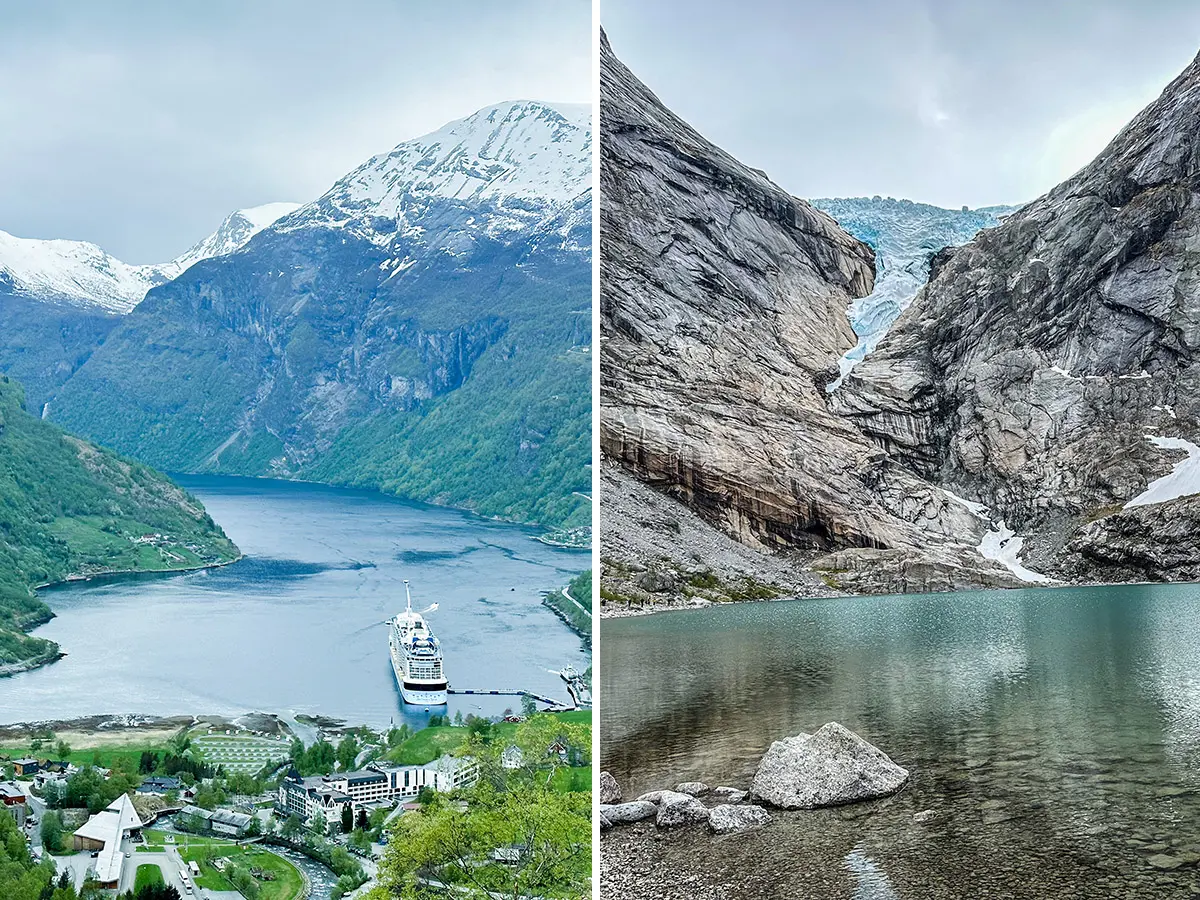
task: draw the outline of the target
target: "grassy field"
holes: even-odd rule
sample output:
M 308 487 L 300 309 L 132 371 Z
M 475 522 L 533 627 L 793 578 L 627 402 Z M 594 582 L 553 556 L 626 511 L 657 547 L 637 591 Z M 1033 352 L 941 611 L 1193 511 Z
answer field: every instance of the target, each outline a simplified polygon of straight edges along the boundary
M 435 726 L 422 729 L 386 755 L 387 759 L 400 765 L 424 765 L 455 749 L 465 741 L 468 733 L 466 727 L 446 726 Z M 591 724 L 592 714 L 590 710 L 571 711 L 553 714 L 565 723 Z M 511 740 L 519 726 L 515 723 L 502 723 L 494 725 L 493 733 L 497 741 Z
M 586 792 L 592 790 L 592 767 L 582 767 L 562 768 L 556 771 L 552 783 L 553 788 L 560 792 Z
M 227 842 L 215 842 L 207 847 L 195 845 L 180 851 L 182 858 L 187 862 L 196 861 L 202 872 L 195 882 L 201 888 L 216 891 L 233 891 L 234 887 L 225 876 L 209 863 L 209 853 L 214 851 L 217 856 L 234 861 L 248 870 L 259 868 L 276 876 L 273 881 L 260 881 L 260 900 L 296 900 L 302 895 L 304 883 L 300 871 L 287 860 L 252 845 L 248 847 L 239 847 Z
M 95 741 L 77 746 L 71 737 L 78 739 L 78 735 L 56 735 L 56 740 L 60 737 L 73 748 L 65 760 L 79 765 L 99 765 L 110 769 L 118 759 L 128 764 L 132 771 L 137 771 L 142 751 L 150 751 L 162 754 L 166 751 L 166 740 L 133 735 L 125 742 L 103 739 L 111 736 L 99 735 Z M 0 744 L 0 758 L 18 759 L 26 756 L 59 759 L 53 742 L 45 743 L 37 752 L 31 749 L 28 741 L 16 742 L 7 742 Z
M 223 766 L 228 773 L 240 772 L 252 775 L 258 773 L 266 766 L 280 763 L 287 758 L 290 746 L 288 741 L 251 734 L 234 734 L 213 733 L 194 737 L 192 741 L 193 747 L 201 751 L 205 760 L 211 764 Z
M 144 887 L 151 885 L 165 884 L 163 872 L 158 864 L 142 864 L 137 867 L 135 878 L 135 892 L 139 891 Z
M 185 846 L 189 848 L 206 847 L 226 847 L 235 848 L 234 844 L 226 839 L 185 834 L 175 834 L 170 834 L 175 840 L 175 845 L 182 850 Z M 165 839 L 168 833 L 157 829 L 148 829 L 144 831 L 145 845 L 139 845 L 138 849 L 148 852 L 161 852 L 166 844 Z

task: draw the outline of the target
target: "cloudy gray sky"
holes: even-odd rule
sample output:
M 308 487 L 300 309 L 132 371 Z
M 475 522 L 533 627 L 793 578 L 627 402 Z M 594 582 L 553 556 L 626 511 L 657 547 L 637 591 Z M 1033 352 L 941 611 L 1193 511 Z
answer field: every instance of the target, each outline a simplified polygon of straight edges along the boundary
M 809 197 L 887 195 L 951 206 L 1019 202 L 1034 198 L 1088 162 L 1124 124 L 1190 62 L 1200 48 L 1200 4 L 1190 0 L 853 0 L 837 3 L 824 0 L 657 0 L 602 0 L 601 17 L 615 52 L 666 104 L 709 138 L 797 195 Z
M 276 200 L 310 200 L 368 157 L 497 101 L 522 98 L 581 102 L 591 100 L 591 8 L 587 0 L 412 2 L 405 0 L 209 0 L 204 2 L 0 0 L 0 229 L 23 237 L 89 239 L 129 263 L 157 262 L 176 256 L 212 230 L 230 210 Z

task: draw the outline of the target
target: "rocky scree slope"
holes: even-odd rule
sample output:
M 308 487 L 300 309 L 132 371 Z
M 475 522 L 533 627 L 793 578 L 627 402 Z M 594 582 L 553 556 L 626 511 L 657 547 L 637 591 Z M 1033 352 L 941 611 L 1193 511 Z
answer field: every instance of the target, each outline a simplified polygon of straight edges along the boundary
M 0 676 L 58 658 L 57 645 L 22 633 L 50 619 L 50 609 L 33 593 L 36 586 L 77 577 L 113 572 L 185 569 L 230 562 L 239 552 L 193 497 L 153 470 L 65 433 L 25 411 L 22 387 L 5 376 L 0 376 L 0 551 Z
M 487 108 L 365 162 L 319 197 L 261 231 L 237 252 L 199 262 L 148 296 L 60 390 L 49 413 L 67 427 L 168 470 L 303 478 L 373 488 L 511 519 L 555 525 L 587 523 L 590 453 L 591 116 L 589 107 L 518 101 Z
M 974 552 L 984 529 L 965 506 L 895 463 L 860 432 L 853 421 L 830 411 L 825 388 L 838 374 L 838 359 L 857 342 L 845 312 L 852 299 L 869 295 L 874 281 L 874 253 L 828 217 L 712 145 L 671 112 L 618 60 L 603 36 L 601 124 L 602 244 L 601 447 L 606 455 L 643 481 L 681 500 L 733 538 L 763 550 L 798 550 L 810 554 L 850 548 L 858 553 L 837 558 L 828 577 L 858 583 L 868 573 L 891 589 L 1016 583 L 1010 571 Z
M 1200 558 L 1200 540 L 1180 523 L 1194 523 L 1197 480 L 1188 475 L 1200 433 L 1200 178 L 1200 58 L 1183 72 L 1082 171 L 964 246 L 938 254 L 929 282 L 872 355 L 856 367 L 835 396 L 838 409 L 856 421 L 890 458 L 988 508 L 981 518 L 1002 519 L 1025 538 L 1027 560 L 1058 577 L 1106 580 L 1194 578 Z M 1154 479 L 1172 477 L 1171 490 L 1158 490 L 1153 504 L 1132 504 Z

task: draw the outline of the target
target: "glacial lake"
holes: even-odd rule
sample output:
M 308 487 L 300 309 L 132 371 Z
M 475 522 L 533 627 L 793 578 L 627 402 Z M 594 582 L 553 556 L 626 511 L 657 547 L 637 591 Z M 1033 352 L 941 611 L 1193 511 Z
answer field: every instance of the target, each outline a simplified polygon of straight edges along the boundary
M 658 866 L 705 873 L 706 881 L 732 896 L 926 900 L 930 898 L 1162 898 L 1200 895 L 1200 586 L 1167 585 L 1048 589 L 747 604 L 605 621 L 601 629 L 602 764 L 620 781 L 626 797 L 691 780 L 749 788 L 758 760 L 773 741 L 836 720 L 874 743 L 911 772 L 909 786 L 891 798 L 830 810 L 773 813 L 773 822 L 759 832 L 716 839 L 696 828 L 655 842 L 623 828 L 611 833 L 618 842 L 637 841 Z
M 404 579 L 411 580 L 414 609 L 439 604 L 426 618 L 441 641 L 452 688 L 523 689 L 566 701 L 565 686 L 556 672 L 569 664 L 582 672 L 591 662 L 584 643 L 541 603 L 542 591 L 557 589 L 591 564 L 589 553 L 555 549 L 532 540 L 538 531 L 489 521 L 463 512 L 396 500 L 377 493 L 289 482 L 221 477 L 183 477 L 176 479 L 197 496 L 246 557 L 226 567 L 183 574 L 125 576 L 57 587 L 41 592 L 57 617 L 34 633 L 57 641 L 68 656 L 51 665 L 0 681 L 0 722 L 55 720 L 99 714 L 237 714 L 258 711 L 284 716 L 319 715 L 382 727 L 390 722 L 420 724 L 429 714 L 401 702 L 390 665 L 385 622 L 404 607 Z M 520 697 L 487 698 L 452 696 L 447 711 L 493 715 L 520 706 Z

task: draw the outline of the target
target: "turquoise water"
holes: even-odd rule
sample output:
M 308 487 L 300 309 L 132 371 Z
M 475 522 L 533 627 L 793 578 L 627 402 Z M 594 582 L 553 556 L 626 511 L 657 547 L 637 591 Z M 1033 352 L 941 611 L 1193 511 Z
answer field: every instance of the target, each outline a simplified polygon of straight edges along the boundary
M 1191 584 L 1013 591 L 753 604 L 603 622 L 601 643 L 602 762 L 632 794 L 690 779 L 747 787 L 759 758 L 773 740 L 837 720 L 869 739 L 912 772 L 911 785 L 895 798 L 840 810 L 781 814 L 760 834 L 720 842 L 694 835 L 654 846 L 681 865 L 705 852 L 715 881 L 736 876 L 745 896 L 922 897 L 1168 897 L 1200 895 L 1200 768 L 1200 588 Z M 913 814 L 932 809 L 930 822 L 914 823 Z
M 428 714 L 401 703 L 389 662 L 385 621 L 404 606 L 403 579 L 411 579 L 415 608 L 440 604 L 427 618 L 442 642 L 451 685 L 463 688 L 520 688 L 567 699 L 556 671 L 568 664 L 584 670 L 590 659 L 580 639 L 540 602 L 542 590 L 554 590 L 591 563 L 589 554 L 554 549 L 533 541 L 534 530 L 484 520 L 463 512 L 398 501 L 376 493 L 256 479 L 182 478 L 247 557 L 225 568 L 171 576 L 142 576 L 70 585 L 42 592 L 57 617 L 34 633 L 57 641 L 68 656 L 52 665 L 0 681 L 0 722 L 56 720 L 100 714 L 236 714 L 250 712 L 321 715 L 380 726 L 406 719 L 417 725 Z M 508 706 L 519 708 L 519 698 L 452 698 L 448 711 L 498 713 Z

